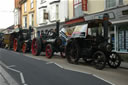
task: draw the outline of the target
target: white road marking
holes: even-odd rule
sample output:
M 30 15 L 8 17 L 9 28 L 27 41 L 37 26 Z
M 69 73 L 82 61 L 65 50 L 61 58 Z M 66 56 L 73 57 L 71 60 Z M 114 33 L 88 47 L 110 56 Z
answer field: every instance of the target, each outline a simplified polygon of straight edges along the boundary
M 1 61 L 0 64 L 6 68 L 20 74 L 21 82 L 23 85 L 27 85 L 25 82 L 25 80 L 22 72 L 18 70 L 14 69 L 9 66 L 8 66 L 4 63 Z M 13 66 L 15 65 L 10 65 Z
M 48 62 L 45 64 L 53 64 L 55 62 Z
M 61 68 L 65 68 L 59 64 L 55 63 L 54 64 Z
M 116 85 L 112 83 L 107 80 L 104 79 L 94 74 L 92 74 L 93 76 L 98 78 L 104 81 L 110 83 L 108 84 Z
M 7 67 L 10 67 L 8 68 L 16 67 L 16 65 L 11 65 Z

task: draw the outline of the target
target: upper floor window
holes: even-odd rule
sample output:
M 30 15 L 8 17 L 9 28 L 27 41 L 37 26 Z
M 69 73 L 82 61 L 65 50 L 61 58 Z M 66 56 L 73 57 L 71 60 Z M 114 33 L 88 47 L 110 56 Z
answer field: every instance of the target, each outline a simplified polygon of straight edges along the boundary
M 27 3 L 25 1 L 24 6 L 24 12 L 28 11 L 27 10 Z
M 83 15 L 82 4 L 83 0 L 74 0 L 73 6 L 74 8 L 74 15 L 75 17 L 79 17 Z
M 119 5 L 123 5 L 123 0 L 106 0 L 106 8 L 110 8 L 115 7 Z
M 41 4 L 45 3 L 47 1 L 45 0 L 41 0 Z
M 34 6 L 34 3 L 33 5 L 34 1 L 32 0 L 31 1 L 31 8 L 35 7 Z

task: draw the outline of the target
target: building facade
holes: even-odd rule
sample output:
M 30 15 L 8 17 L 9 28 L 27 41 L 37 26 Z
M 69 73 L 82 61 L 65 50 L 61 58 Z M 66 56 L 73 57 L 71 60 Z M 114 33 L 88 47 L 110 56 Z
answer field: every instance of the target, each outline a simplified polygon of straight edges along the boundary
M 67 13 L 69 13 L 69 19 L 77 18 L 73 20 L 81 21 L 79 20 L 83 21 L 83 19 L 78 17 L 84 16 L 84 19 L 85 21 L 91 19 L 100 19 L 102 18 L 104 13 L 109 13 L 110 19 L 110 20 L 112 23 L 112 25 L 109 30 L 109 35 L 110 39 L 109 40 L 113 45 L 113 51 L 115 51 L 123 53 L 128 53 L 128 0 L 97 0 L 99 1 L 95 0 L 69 0 L 69 7 L 72 8 L 68 10 L 71 11 Z
M 43 26 L 56 23 L 57 20 L 61 21 L 59 22 L 64 22 L 65 20 L 68 16 L 68 0 L 37 0 L 37 20 L 38 26 Z
M 26 28 L 25 29 L 30 27 L 28 26 L 31 26 L 36 27 L 37 25 L 36 17 L 37 19 L 36 10 L 36 0 L 22 0 L 20 1 L 22 12 L 22 16 L 21 14 L 22 22 L 22 28 Z
M 15 0 L 15 4 L 14 13 L 14 28 L 18 28 L 21 27 L 22 21 L 21 14 L 22 16 L 21 12 L 22 14 L 21 6 L 19 2 L 22 0 Z
M 68 0 L 69 13 L 68 11 L 69 15 L 68 13 L 69 16 L 69 19 L 71 19 L 75 17 L 76 18 L 81 16 L 95 13 L 106 10 L 116 7 L 124 5 L 127 5 L 128 4 L 128 0 Z

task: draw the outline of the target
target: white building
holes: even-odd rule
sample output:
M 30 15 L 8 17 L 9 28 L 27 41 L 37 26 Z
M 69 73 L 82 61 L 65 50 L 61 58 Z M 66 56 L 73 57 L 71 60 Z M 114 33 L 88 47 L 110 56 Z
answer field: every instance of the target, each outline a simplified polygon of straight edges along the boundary
M 59 22 L 64 22 L 67 17 L 68 19 L 68 0 L 37 0 L 37 22 L 38 26 L 44 26 L 56 23 L 57 20 L 61 21 Z
M 20 21 L 20 9 L 19 8 L 15 8 L 14 11 L 14 24 L 15 28 L 19 28 L 17 27 L 21 24 Z

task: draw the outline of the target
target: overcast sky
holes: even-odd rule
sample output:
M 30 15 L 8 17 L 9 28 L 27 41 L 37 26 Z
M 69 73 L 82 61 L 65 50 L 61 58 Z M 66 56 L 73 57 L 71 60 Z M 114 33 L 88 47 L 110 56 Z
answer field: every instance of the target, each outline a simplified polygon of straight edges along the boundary
M 14 0 L 1 0 L 0 5 L 0 30 L 2 28 L 6 28 L 14 24 L 14 12 L 13 14 L 14 6 Z

